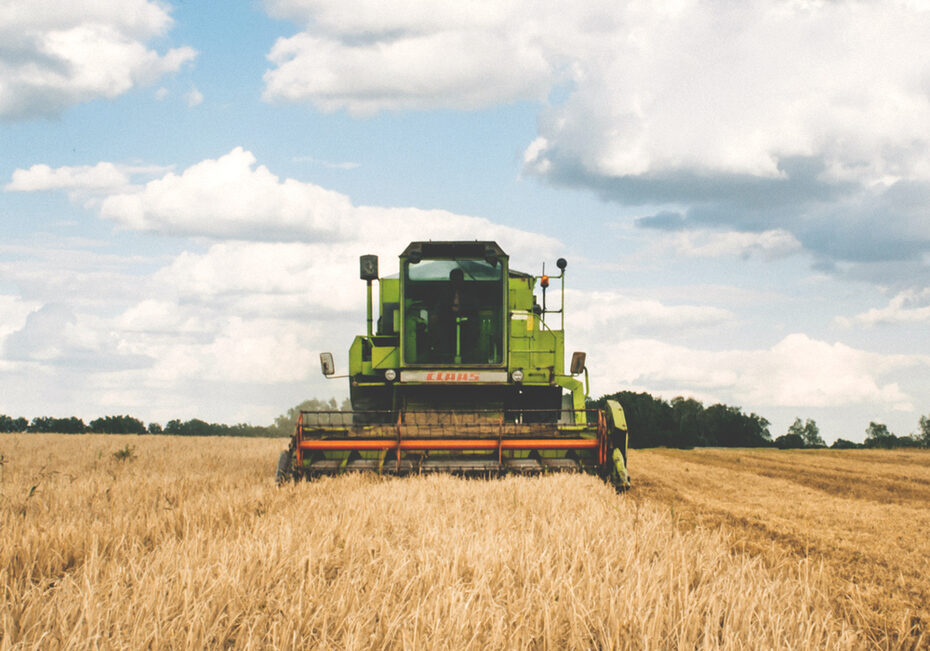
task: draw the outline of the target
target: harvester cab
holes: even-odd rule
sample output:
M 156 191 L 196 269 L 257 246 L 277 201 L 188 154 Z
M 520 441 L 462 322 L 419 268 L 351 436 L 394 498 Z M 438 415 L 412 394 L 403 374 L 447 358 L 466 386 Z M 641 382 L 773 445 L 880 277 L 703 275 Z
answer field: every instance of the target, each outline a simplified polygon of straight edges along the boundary
M 509 269 L 509 256 L 494 242 L 428 242 L 412 242 L 399 257 L 399 274 L 379 278 L 377 256 L 360 256 L 360 278 L 367 283 L 367 334 L 356 336 L 349 350 L 349 384 L 352 412 L 301 412 L 290 448 L 280 456 L 278 479 L 366 470 L 386 474 L 445 472 L 482 475 L 576 471 L 596 473 L 621 490 L 628 488 L 626 422 L 621 405 L 609 400 L 604 410 L 586 408 L 587 372 L 584 353 L 574 353 L 567 374 L 564 367 L 564 284 L 566 260 L 557 260 L 558 276 L 533 275 Z M 559 308 L 550 308 L 547 293 L 551 280 L 560 281 Z M 332 354 L 321 354 L 323 375 L 336 378 Z M 377 319 L 374 314 L 372 282 L 378 281 Z

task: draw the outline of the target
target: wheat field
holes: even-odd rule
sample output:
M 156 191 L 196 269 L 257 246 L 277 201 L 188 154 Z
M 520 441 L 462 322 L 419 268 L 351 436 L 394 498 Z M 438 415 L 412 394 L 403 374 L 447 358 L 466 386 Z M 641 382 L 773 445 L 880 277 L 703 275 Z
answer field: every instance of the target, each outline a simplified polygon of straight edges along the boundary
M 441 476 L 398 479 L 348 476 L 276 487 L 272 475 L 283 440 L 31 434 L 0 436 L 0 649 L 167 648 L 854 648 L 927 646 L 930 542 L 930 454 L 913 452 L 631 451 L 634 490 L 620 496 L 593 477 L 572 475 L 480 481 Z

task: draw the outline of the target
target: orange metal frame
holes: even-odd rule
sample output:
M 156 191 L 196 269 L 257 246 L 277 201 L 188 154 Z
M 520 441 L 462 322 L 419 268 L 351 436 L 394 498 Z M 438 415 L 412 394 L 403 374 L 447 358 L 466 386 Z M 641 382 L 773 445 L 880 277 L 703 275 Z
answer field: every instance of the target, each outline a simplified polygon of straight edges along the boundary
M 596 439 L 566 439 L 506 439 L 502 440 L 486 439 L 410 439 L 397 441 L 382 439 L 322 440 L 304 440 L 299 445 L 300 450 L 344 451 L 349 450 L 388 450 L 392 449 L 407 450 L 462 450 L 533 449 L 601 449 L 601 442 Z
M 501 420 L 497 439 L 443 439 L 439 438 L 415 439 L 404 439 L 400 413 L 396 425 L 397 439 L 304 439 L 303 413 L 298 416 L 296 456 L 297 467 L 302 469 L 304 451 L 350 451 L 395 450 L 399 470 L 401 459 L 401 452 L 405 450 L 430 451 L 428 450 L 497 451 L 499 466 L 502 462 L 502 450 L 597 449 L 598 464 L 602 467 L 606 466 L 608 453 L 608 441 L 606 420 L 603 411 L 597 410 L 597 438 L 529 438 L 503 439 L 503 420 Z

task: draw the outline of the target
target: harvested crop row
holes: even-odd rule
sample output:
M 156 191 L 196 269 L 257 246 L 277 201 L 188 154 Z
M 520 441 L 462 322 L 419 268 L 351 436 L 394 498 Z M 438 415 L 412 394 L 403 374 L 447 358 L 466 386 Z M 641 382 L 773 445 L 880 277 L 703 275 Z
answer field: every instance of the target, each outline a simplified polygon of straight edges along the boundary
M 652 505 L 665 502 L 674 511 L 682 529 L 720 527 L 732 530 L 736 548 L 779 565 L 789 558 L 814 561 L 829 578 L 833 608 L 863 632 L 870 644 L 882 647 L 906 647 L 926 645 L 930 639 L 930 541 L 925 533 L 930 530 L 930 453 L 919 451 L 898 452 L 739 450 L 648 450 L 635 452 L 631 461 L 639 480 L 633 498 Z

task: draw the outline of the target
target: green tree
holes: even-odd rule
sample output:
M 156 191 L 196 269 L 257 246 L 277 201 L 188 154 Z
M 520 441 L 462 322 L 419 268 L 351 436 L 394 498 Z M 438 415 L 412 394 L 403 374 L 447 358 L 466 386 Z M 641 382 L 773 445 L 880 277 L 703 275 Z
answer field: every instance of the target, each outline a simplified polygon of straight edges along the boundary
M 930 448 L 930 416 L 921 416 L 919 422 L 920 432 L 917 436 L 918 441 L 922 447 Z
M 772 445 L 772 437 L 769 429 L 770 421 L 763 417 L 752 412 L 748 415 L 750 434 L 752 440 L 751 445 L 756 447 Z
M 196 418 L 183 422 L 175 418 L 168 422 L 163 431 L 166 434 L 181 436 L 270 436 L 269 428 L 241 423 L 230 426 L 226 424 L 210 423 Z M 157 432 L 161 431 L 160 425 Z M 153 429 L 151 433 L 157 433 Z
M 678 442 L 681 447 L 692 447 L 708 445 L 708 437 L 702 426 L 700 415 L 704 410 L 702 403 L 691 398 L 687 399 L 679 396 L 671 400 L 671 406 L 678 424 Z
M 27 427 L 27 431 L 31 433 L 49 433 L 54 431 L 52 420 L 55 420 L 50 417 L 34 417 Z
M 898 447 L 898 441 L 896 436 L 890 432 L 885 424 L 873 422 L 871 422 L 866 430 L 867 436 L 864 443 L 865 447 L 874 448 L 889 448 Z
M 788 432 L 787 434 L 777 437 L 774 442 L 775 446 L 780 449 L 801 449 L 806 447 L 805 441 L 801 435 L 797 433 Z
M 825 448 L 826 444 L 820 434 L 818 427 L 813 419 L 806 419 L 802 436 L 807 447 L 816 448 Z
M 210 425 L 210 424 L 200 419 L 195 418 L 180 424 L 178 434 L 185 436 L 207 436 L 213 434 L 214 430 Z
M 743 414 L 740 407 L 715 404 L 704 411 L 703 418 L 705 430 L 717 441 L 711 441 L 708 445 L 717 445 L 725 447 L 757 447 L 771 445 L 771 437 L 768 427 L 770 422 L 766 419 L 753 413 L 749 415 Z
M 128 415 L 123 416 L 108 416 L 96 419 L 90 422 L 88 426 L 89 431 L 100 433 L 129 434 L 142 434 L 146 433 L 144 423 L 140 420 Z
M 87 429 L 82 419 L 74 417 L 63 418 L 47 417 L 35 417 L 25 430 L 29 432 L 44 433 L 60 433 L 71 434 L 84 433 Z
M 147 429 L 148 433 L 153 434 L 162 434 L 163 430 L 162 426 L 156 422 L 150 422 Z
M 827 447 L 819 433 L 819 429 L 814 420 L 808 419 L 802 424 L 801 419 L 797 417 L 788 430 L 787 435 L 797 435 L 803 440 L 803 447 L 814 448 L 820 448 Z
M 10 433 L 15 432 L 25 432 L 29 422 L 24 418 L 13 418 L 4 414 L 0 414 L 0 432 L 6 432 Z
M 255 426 L 245 423 L 240 423 L 230 426 L 223 426 L 227 428 L 224 434 L 233 436 L 256 437 L 262 437 L 271 436 L 269 427 L 261 426 Z

